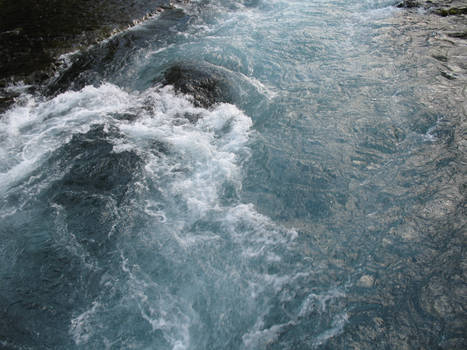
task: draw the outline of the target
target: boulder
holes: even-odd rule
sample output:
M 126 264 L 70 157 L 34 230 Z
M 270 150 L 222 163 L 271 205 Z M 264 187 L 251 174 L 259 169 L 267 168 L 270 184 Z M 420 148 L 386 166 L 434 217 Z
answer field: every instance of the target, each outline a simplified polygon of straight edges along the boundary
M 230 92 L 231 90 L 226 77 L 223 73 L 211 66 L 205 65 L 198 65 L 190 63 L 178 63 L 167 69 L 164 74 L 163 85 L 172 85 L 176 91 L 186 94 L 192 95 L 195 106 L 207 108 L 217 103 L 227 102 L 231 102 Z

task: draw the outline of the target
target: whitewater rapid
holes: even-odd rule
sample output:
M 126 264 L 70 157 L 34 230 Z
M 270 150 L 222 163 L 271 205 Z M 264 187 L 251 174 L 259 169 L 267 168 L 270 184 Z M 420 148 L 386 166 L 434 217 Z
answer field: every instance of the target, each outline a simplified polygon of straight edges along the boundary
M 434 347 L 459 348 L 462 344 L 463 253 L 462 180 L 463 158 L 459 133 L 463 113 L 461 49 L 441 63 L 436 57 L 439 42 L 423 10 L 411 12 L 405 17 L 392 1 L 241 1 L 225 0 L 182 3 L 83 51 L 63 56 L 63 66 L 47 85 L 32 92 L 27 86 L 10 86 L 20 93 L 15 103 L 0 118 L 0 345 L 8 349 L 357 349 Z M 174 68 L 191 72 L 190 79 L 182 88 L 167 83 L 167 72 Z M 454 83 L 438 72 L 448 70 L 459 72 Z M 216 92 L 204 99 L 209 105 L 196 99 L 212 87 Z

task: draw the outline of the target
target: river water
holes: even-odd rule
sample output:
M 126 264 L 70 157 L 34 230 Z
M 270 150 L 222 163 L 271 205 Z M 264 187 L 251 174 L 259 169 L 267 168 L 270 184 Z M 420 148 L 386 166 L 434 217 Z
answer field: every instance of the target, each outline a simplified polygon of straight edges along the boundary
M 467 261 L 465 251 L 465 143 L 466 41 L 455 34 L 466 29 L 464 23 L 420 11 L 399 10 L 386 0 L 218 0 L 178 4 L 88 50 L 63 57 L 63 69 L 42 93 L 29 94 L 26 86 L 11 86 L 22 94 L 0 118 L 0 347 L 11 349 L 465 349 Z M 223 102 L 203 107 L 191 96 L 177 93 L 171 85 L 163 86 L 164 72 L 175 64 L 222 77 Z

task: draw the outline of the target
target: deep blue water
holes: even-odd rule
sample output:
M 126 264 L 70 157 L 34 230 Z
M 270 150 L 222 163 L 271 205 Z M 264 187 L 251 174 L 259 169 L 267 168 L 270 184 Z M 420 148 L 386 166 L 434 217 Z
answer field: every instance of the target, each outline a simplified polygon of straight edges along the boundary
M 261 0 L 249 1 L 193 1 L 163 13 L 84 52 L 67 56 L 61 74 L 49 85 L 54 94 L 22 94 L 15 105 L 0 118 L 0 346 L 9 349 L 458 349 L 465 347 L 466 304 L 465 213 L 465 144 L 462 133 L 465 117 L 465 50 L 441 42 L 431 22 L 423 22 L 423 13 L 406 14 L 390 1 Z M 173 64 L 193 66 L 222 77 L 228 102 L 202 108 L 189 97 L 160 84 L 165 71 Z M 450 49 L 449 64 L 434 57 Z M 447 71 L 454 75 L 454 81 L 439 73 Z

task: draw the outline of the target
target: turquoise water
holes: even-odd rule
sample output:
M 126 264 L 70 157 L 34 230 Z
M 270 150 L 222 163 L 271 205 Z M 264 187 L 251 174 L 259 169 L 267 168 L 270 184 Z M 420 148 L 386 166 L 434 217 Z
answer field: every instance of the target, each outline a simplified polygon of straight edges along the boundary
M 456 81 L 450 81 L 439 72 L 452 67 L 433 57 L 438 45 L 435 29 L 416 20 L 422 13 L 408 15 L 392 6 L 394 1 L 235 1 L 193 1 L 159 15 L 87 51 L 66 57 L 63 72 L 49 85 L 54 94 L 22 94 L 15 105 L 0 118 L 0 275 L 0 344 L 7 349 L 374 349 L 464 348 L 465 344 L 465 218 L 463 212 L 465 156 L 461 144 L 465 70 L 455 69 Z M 198 107 L 191 98 L 161 84 L 164 72 L 175 63 L 219 74 L 227 87 L 226 101 L 207 108 Z

